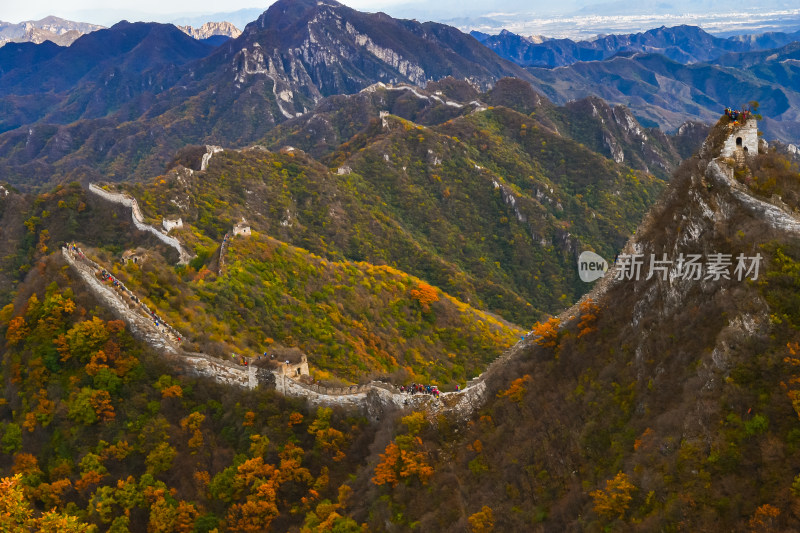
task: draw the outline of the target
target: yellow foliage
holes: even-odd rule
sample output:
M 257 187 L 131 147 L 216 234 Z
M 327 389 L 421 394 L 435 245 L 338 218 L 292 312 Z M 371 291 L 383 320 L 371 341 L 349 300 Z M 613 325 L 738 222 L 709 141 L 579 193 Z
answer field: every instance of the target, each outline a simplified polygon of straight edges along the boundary
M 96 531 L 95 527 L 78 521 L 76 517 L 58 513 L 54 510 L 43 513 L 40 517 L 34 518 L 30 503 L 26 498 L 21 483 L 21 475 L 17 475 L 0 479 L 0 531 L 6 532 L 27 531 L 36 531 L 46 533 L 84 533 Z
M 594 509 L 596 513 L 609 519 L 617 518 L 622 518 L 627 510 L 632 499 L 632 493 L 637 489 L 629 480 L 628 476 L 624 472 L 619 472 L 614 478 L 606 481 L 606 486 L 604 490 L 600 489 L 593 491 L 590 495 L 594 501 Z
M 484 505 L 481 510 L 471 515 L 468 519 L 472 533 L 488 533 L 494 530 L 494 520 L 492 510 L 490 507 Z
M 23 317 L 19 316 L 11 319 L 6 332 L 6 339 L 9 345 L 14 345 L 26 337 L 29 332 Z

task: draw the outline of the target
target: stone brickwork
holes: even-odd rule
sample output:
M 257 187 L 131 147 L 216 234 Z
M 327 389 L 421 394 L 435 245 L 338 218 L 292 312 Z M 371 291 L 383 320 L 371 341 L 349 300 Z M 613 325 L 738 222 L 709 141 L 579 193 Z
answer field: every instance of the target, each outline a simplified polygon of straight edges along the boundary
M 756 118 L 749 118 L 746 123 L 740 126 L 734 126 L 731 133 L 725 142 L 720 155 L 725 158 L 732 157 L 736 157 L 740 152 L 744 155 L 757 155 L 759 152 L 758 127 Z

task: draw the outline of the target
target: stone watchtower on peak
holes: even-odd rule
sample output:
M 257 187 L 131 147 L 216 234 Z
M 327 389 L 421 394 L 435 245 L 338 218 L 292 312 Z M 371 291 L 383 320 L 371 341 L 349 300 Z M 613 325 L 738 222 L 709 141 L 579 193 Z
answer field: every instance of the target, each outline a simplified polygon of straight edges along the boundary
M 759 153 L 759 143 L 757 121 L 754 117 L 748 117 L 745 122 L 740 125 L 732 125 L 732 132 L 725 141 L 720 154 L 723 157 L 730 157 L 737 158 L 742 156 L 755 155 Z

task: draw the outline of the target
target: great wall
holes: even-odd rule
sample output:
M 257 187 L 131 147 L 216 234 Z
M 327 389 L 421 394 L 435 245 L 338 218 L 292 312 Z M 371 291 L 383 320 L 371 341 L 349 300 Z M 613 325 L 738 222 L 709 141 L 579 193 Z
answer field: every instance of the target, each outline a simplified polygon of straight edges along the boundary
M 89 184 L 89 191 L 110 202 L 115 203 L 130 208 L 132 220 L 135 226 L 138 230 L 150 233 L 167 245 L 175 249 L 179 255 L 179 264 L 186 264 L 192 257 L 182 246 L 179 240 L 166 234 L 158 229 L 146 223 L 136 199 L 129 195 L 110 192 L 94 184 Z
M 106 270 L 85 255 L 79 247 L 62 247 L 62 256 L 95 297 L 117 317 L 125 322 L 134 336 L 162 354 L 166 361 L 174 363 L 177 371 L 210 378 L 220 383 L 253 389 L 260 385 L 273 386 L 277 392 L 288 396 L 305 398 L 313 405 L 350 407 L 365 411 L 371 418 L 379 418 L 386 409 L 425 409 L 431 412 L 447 412 L 467 417 L 484 402 L 487 389 L 485 379 L 519 354 L 536 338 L 530 335 L 519 342 L 490 364 L 484 373 L 470 381 L 464 389 L 456 392 L 445 392 L 436 397 L 424 394 L 407 394 L 389 384 L 378 382 L 336 388 L 304 384 L 280 373 L 251 364 L 243 366 L 228 360 L 185 350 L 181 345 L 182 335 L 146 306 L 140 298 L 118 281 L 102 281 L 101 273 Z M 605 291 L 613 276 L 607 275 L 598 282 L 592 292 L 560 315 L 562 323 L 575 316 L 581 303 L 587 298 L 596 298 Z
M 127 323 L 133 335 L 148 344 L 176 366 L 176 370 L 210 378 L 218 382 L 252 389 L 260 385 L 274 386 L 275 390 L 287 396 L 306 398 L 312 405 L 341 406 L 361 409 L 376 418 L 387 408 L 403 408 L 426 409 L 430 412 L 447 412 L 467 417 L 483 403 L 487 392 L 486 380 L 536 341 L 536 337 L 530 334 L 519 341 L 489 365 L 481 375 L 471 380 L 464 389 L 454 392 L 445 392 L 436 397 L 424 394 L 408 394 L 389 384 L 378 382 L 339 388 L 304 384 L 280 373 L 252 365 L 242 366 L 231 361 L 196 352 L 185 351 L 182 347 L 181 334 L 148 309 L 138 297 L 120 283 L 110 285 L 101 281 L 96 274 L 105 270 L 81 252 L 65 247 L 61 254 L 96 298 L 117 317 Z M 132 221 L 137 229 L 151 234 L 179 253 L 179 264 L 185 264 L 193 258 L 183 247 L 179 240 L 147 223 L 136 199 L 128 194 L 111 192 L 95 184 L 89 184 L 89 190 L 104 200 L 130 208 Z M 613 279 L 612 270 L 595 284 L 594 289 L 558 316 L 563 327 L 579 313 L 579 305 L 588 298 L 596 299 L 606 291 Z M 228 232 L 220 245 L 218 271 L 222 273 L 225 267 L 225 252 L 232 235 Z M 223 151 L 220 147 L 208 146 L 202 161 L 201 170 L 205 170 L 213 154 Z
M 176 365 L 176 370 L 210 378 L 218 382 L 252 389 L 260 385 L 273 386 L 277 392 L 289 396 L 305 398 L 313 405 L 338 406 L 361 409 L 373 418 L 379 418 L 386 409 L 402 408 L 424 409 L 431 413 L 445 412 L 465 419 L 485 402 L 487 394 L 487 381 L 511 361 L 523 355 L 539 338 L 531 333 L 524 337 L 489 365 L 481 375 L 473 379 L 461 391 L 441 393 L 438 398 L 423 394 L 409 395 L 390 385 L 380 382 L 336 388 L 304 384 L 281 373 L 251 365 L 243 366 L 201 353 L 186 351 L 181 346 L 181 335 L 143 305 L 140 299 L 122 285 L 116 286 L 101 282 L 96 275 L 104 270 L 78 250 L 64 247 L 61 252 L 64 258 L 90 290 L 113 314 L 127 323 L 132 333 Z M 733 178 L 733 164 L 739 165 L 746 145 L 760 142 L 747 137 L 743 143 L 739 129 L 753 130 L 753 124 L 749 122 L 745 127 L 732 130 L 722 155 L 710 158 L 705 177 L 729 191 L 730 197 L 750 211 L 756 213 L 773 227 L 794 233 L 800 233 L 800 221 L 780 205 L 755 198 Z M 136 199 L 124 194 L 112 193 L 92 184 L 89 190 L 106 200 L 131 208 L 133 221 L 137 229 L 156 235 L 161 241 L 177 250 L 182 263 L 191 258 L 178 240 L 145 223 Z M 614 264 L 586 295 L 557 316 L 562 329 L 580 315 L 580 306 L 588 299 L 598 302 L 616 281 L 619 265 Z M 644 245 L 638 240 L 645 229 L 654 225 L 653 213 L 668 201 L 669 195 L 664 195 L 652 207 L 620 253 L 625 254 L 640 253 Z M 224 267 L 225 249 L 231 236 L 227 233 L 220 250 L 219 265 L 220 273 Z M 211 155 L 219 150 L 209 149 L 204 160 L 205 167 Z M 758 144 L 754 145 L 749 154 L 758 153 Z M 727 152 L 732 145 L 734 153 Z
M 182 336 L 143 303 L 141 299 L 119 282 L 111 279 L 104 281 L 101 275 L 105 269 L 85 255 L 81 249 L 75 246 L 66 246 L 61 248 L 63 258 L 95 297 L 119 319 L 125 322 L 134 336 L 143 341 L 163 356 L 165 360 L 176 365 L 176 370 L 210 378 L 220 383 L 252 389 L 260 385 L 273 386 L 280 393 L 289 396 L 306 398 L 313 405 L 353 407 L 366 410 L 370 415 L 379 417 L 386 407 L 400 408 L 409 407 L 418 408 L 470 410 L 482 396 L 482 387 L 473 387 L 450 398 L 444 398 L 455 393 L 445 393 L 437 400 L 430 396 L 422 394 L 412 395 L 401 393 L 392 386 L 379 382 L 335 388 L 318 385 L 306 385 L 280 373 L 251 364 L 243 366 L 227 360 L 183 349 L 181 345 Z

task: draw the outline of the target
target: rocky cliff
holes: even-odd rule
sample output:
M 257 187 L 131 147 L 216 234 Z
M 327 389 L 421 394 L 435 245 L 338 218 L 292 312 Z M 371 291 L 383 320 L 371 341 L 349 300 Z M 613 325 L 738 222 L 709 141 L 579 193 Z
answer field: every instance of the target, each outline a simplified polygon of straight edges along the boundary
M 214 36 L 224 36 L 232 38 L 238 37 L 242 32 L 230 22 L 207 22 L 198 28 L 194 28 L 191 26 L 178 26 L 178 28 L 188 35 L 196 39 L 201 40 Z

